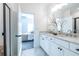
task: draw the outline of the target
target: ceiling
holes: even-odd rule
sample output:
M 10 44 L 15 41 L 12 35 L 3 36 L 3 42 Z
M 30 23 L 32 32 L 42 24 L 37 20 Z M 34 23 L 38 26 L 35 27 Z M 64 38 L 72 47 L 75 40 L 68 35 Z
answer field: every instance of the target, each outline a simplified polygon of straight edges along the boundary
M 40 10 L 44 8 L 47 10 L 52 11 L 48 9 L 50 9 L 57 5 L 58 4 L 60 3 L 19 3 L 21 10 L 21 12 L 34 12 L 40 9 Z M 69 4 L 61 9 L 62 11 L 63 12 L 70 9 L 71 13 L 73 13 L 77 11 L 79 11 L 78 9 L 79 7 L 79 3 L 69 3 Z
M 46 8 L 51 5 L 52 5 L 52 7 L 56 5 L 58 3 L 21 3 L 19 4 L 22 12 L 33 11 L 31 10 L 36 10 L 40 8 Z

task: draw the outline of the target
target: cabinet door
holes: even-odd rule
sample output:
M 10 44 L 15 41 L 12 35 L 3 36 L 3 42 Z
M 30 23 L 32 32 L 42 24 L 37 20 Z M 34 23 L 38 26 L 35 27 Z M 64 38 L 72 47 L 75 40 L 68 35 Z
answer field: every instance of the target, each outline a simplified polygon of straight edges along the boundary
M 53 56 L 63 56 L 63 51 L 60 47 L 60 46 L 52 42 L 51 41 L 51 46 L 50 55 Z
M 50 52 L 50 40 L 48 36 L 40 36 L 40 45 L 43 50 L 49 55 L 50 54 L 49 50 Z
M 79 54 L 79 44 L 71 43 L 70 44 L 70 51 L 71 49 L 74 53 L 75 52 Z
M 44 44 L 45 42 L 44 49 L 48 55 L 50 54 L 49 50 L 50 52 L 50 39 L 51 38 L 47 37 L 46 36 L 45 40 Z
M 43 36 L 40 36 L 40 47 L 43 48 L 44 48 L 45 43 L 44 42 L 45 40 Z
M 69 42 L 63 41 L 63 39 L 57 38 L 55 38 L 55 43 L 56 43 L 66 48 L 69 48 Z
M 69 50 L 64 48 L 64 56 L 77 56 L 79 55 Z

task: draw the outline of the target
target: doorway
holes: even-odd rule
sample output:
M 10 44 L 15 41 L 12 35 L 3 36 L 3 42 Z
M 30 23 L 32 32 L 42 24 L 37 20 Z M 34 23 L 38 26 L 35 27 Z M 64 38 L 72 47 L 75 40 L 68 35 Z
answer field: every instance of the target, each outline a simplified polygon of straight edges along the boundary
M 22 51 L 20 52 L 33 48 L 34 46 L 34 15 L 29 13 L 22 13 L 20 14 L 21 18 L 20 16 L 21 19 L 19 21 L 20 25 L 19 30 L 21 30 L 22 34 L 21 32 L 22 41 L 21 44 L 22 42 Z

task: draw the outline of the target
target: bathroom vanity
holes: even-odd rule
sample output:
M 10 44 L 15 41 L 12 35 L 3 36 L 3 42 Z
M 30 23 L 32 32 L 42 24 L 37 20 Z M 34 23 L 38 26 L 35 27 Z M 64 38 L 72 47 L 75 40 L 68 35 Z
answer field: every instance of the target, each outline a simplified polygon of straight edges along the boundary
M 46 33 L 42 32 L 41 34 L 40 32 L 40 47 L 50 56 L 78 56 L 79 54 L 79 39 L 78 35 L 77 37 L 72 37 L 74 36 L 70 37 L 72 36 L 58 35 L 54 35 L 50 33 Z

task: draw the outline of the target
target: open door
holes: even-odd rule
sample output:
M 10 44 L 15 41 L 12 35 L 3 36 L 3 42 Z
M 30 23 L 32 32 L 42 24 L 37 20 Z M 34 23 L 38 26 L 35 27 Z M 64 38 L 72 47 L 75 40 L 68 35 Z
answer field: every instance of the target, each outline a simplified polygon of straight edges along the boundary
M 11 56 L 11 17 L 10 19 L 11 16 L 10 12 L 11 14 L 10 10 L 11 11 L 9 7 L 6 3 L 3 3 L 3 33 L 2 33 L 4 40 L 4 56 Z
M 11 9 L 9 7 L 6 3 L 3 3 L 3 33 L 2 33 L 4 41 L 4 56 L 12 56 L 16 55 L 20 56 L 21 55 L 22 43 L 21 33 L 22 35 L 21 31 L 22 27 L 21 29 L 21 23 L 19 22 L 20 18 L 20 12 L 19 15 L 17 11 L 17 13 L 15 12 Z M 17 19 L 17 14 L 18 16 L 18 22 Z M 18 24 L 18 28 L 17 26 Z M 17 32 L 17 30 L 18 30 L 18 31 Z

